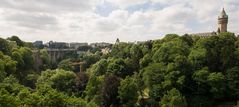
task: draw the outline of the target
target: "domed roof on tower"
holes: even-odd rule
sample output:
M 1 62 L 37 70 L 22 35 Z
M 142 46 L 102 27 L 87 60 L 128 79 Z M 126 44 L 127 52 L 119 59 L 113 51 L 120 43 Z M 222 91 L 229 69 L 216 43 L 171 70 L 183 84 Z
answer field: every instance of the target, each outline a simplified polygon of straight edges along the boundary
M 218 18 L 228 18 L 228 16 L 225 11 L 224 8 L 223 8 Z

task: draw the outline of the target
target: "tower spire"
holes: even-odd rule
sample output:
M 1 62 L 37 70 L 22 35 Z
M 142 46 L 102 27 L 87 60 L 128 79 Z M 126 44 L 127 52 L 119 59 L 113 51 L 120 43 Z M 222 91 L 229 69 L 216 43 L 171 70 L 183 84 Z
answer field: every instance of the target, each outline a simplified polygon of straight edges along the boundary
M 224 6 L 219 16 L 218 17 L 218 30 L 219 28 L 218 33 L 223 32 L 227 32 L 227 26 L 228 20 L 228 16 L 225 11 L 224 8 Z
M 224 6 L 221 13 L 221 18 L 226 18 L 227 16 L 226 11 L 225 13 Z

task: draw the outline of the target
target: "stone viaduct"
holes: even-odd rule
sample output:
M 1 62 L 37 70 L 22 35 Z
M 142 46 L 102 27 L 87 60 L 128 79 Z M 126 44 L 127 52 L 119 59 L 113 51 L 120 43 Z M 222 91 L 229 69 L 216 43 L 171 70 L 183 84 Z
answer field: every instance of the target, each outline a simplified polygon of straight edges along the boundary
M 50 61 L 55 62 L 60 59 L 64 58 L 65 55 L 70 53 L 74 53 L 78 52 L 74 49 L 47 49 L 47 51 L 50 57 Z
M 73 54 L 71 53 L 75 54 L 77 51 L 74 49 L 47 49 L 47 50 L 51 63 L 54 63 L 58 61 L 59 60 L 64 58 L 66 54 Z M 39 71 L 40 66 L 44 65 L 43 64 L 43 62 L 40 55 L 40 50 L 33 50 L 32 53 L 33 51 L 34 66 L 35 69 Z

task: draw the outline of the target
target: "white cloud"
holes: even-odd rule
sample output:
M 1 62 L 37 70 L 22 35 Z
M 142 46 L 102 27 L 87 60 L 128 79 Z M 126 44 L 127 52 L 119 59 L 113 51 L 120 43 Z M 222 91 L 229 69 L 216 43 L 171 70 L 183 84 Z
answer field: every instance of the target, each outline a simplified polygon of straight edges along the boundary
M 82 12 L 92 10 L 96 4 L 97 5 L 100 1 L 98 0 L 56 0 L 58 1 L 52 0 L 1 0 L 0 3 L 0 7 L 5 8 L 18 10 L 32 12 L 50 12 L 54 13 L 58 12 L 75 11 Z
M 189 0 L 149 0 L 153 3 L 159 3 L 165 5 L 175 4 L 184 3 L 188 1 Z
M 124 8 L 135 5 L 142 4 L 148 2 L 148 0 L 104 0 L 106 1 L 116 5 L 120 7 L 120 8 Z
M 48 41 L 50 40 L 59 41 L 91 42 L 101 42 L 99 41 L 114 42 L 118 37 L 123 41 L 128 41 L 145 40 L 161 38 L 164 34 L 171 33 L 176 33 L 180 34 L 205 31 L 206 32 L 216 30 L 217 26 L 217 16 L 221 10 L 222 7 L 224 6 L 229 16 L 229 31 L 239 33 L 238 25 L 239 25 L 238 19 L 239 9 L 237 0 L 170 0 L 172 1 L 164 0 L 104 0 L 120 7 L 106 15 L 101 15 L 101 13 L 95 13 L 96 6 L 104 4 L 102 0 L 61 0 L 57 1 L 49 0 L 24 0 L 20 1 L 16 0 L 0 0 L 0 35 L 4 35 L 4 37 L 12 35 L 18 35 L 25 40 L 30 41 L 41 40 Z M 127 10 L 127 7 L 135 6 L 139 4 L 143 4 L 148 1 L 152 4 L 159 3 L 160 9 L 155 9 L 155 7 L 144 8 L 146 10 Z

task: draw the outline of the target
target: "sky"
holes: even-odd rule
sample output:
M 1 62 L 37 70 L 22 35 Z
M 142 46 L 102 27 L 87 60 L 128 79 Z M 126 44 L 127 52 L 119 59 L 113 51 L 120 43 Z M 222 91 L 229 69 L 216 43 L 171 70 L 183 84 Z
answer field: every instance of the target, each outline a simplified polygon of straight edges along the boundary
M 174 33 L 181 35 L 188 33 L 195 33 L 217 31 L 217 18 L 223 7 L 224 7 L 226 12 L 229 16 L 228 31 L 238 34 L 239 32 L 239 0 L 0 0 L 0 37 L 5 38 L 15 35 L 19 36 L 22 40 L 32 42 L 37 40 L 41 40 L 45 42 L 52 40 L 54 41 L 69 42 L 107 42 L 114 43 L 118 37 L 122 41 L 126 42 L 143 41 L 163 38 L 165 34 Z

